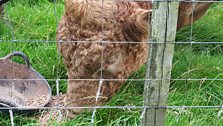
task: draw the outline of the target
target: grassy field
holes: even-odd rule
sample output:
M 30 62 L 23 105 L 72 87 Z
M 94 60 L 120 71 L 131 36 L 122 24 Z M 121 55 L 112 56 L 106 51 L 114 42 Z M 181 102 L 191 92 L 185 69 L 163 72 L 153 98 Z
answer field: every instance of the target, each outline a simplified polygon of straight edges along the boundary
M 35 40 L 44 40 L 48 41 L 55 40 L 57 22 L 60 20 L 61 16 L 64 12 L 64 7 L 63 2 L 58 2 L 54 7 L 54 3 L 44 0 L 30 0 L 24 1 L 14 0 L 14 3 L 9 3 L 6 7 L 5 20 L 0 20 L 0 40 L 4 40 L 0 44 L 0 58 L 14 50 L 23 52 L 28 55 L 33 67 L 47 79 L 67 78 L 65 68 L 58 55 L 56 44 L 51 42 L 41 43 L 35 42 Z M 197 80 L 191 81 L 187 80 L 171 81 L 170 90 L 168 100 L 168 105 L 177 106 L 218 106 L 223 104 L 223 81 L 217 80 L 205 80 L 209 78 L 223 79 L 223 58 L 222 54 L 223 50 L 223 44 L 210 44 L 193 44 L 192 46 L 189 44 L 176 44 L 174 56 L 174 62 L 172 73 L 172 79 L 179 79 L 196 78 L 198 79 L 203 78 L 203 80 Z M 217 116 L 220 109 L 206 109 L 199 108 L 195 109 L 171 109 L 167 110 L 166 126 L 219 126 L 223 125 L 223 115 Z M 196 42 L 223 42 L 223 4 L 214 4 L 208 12 L 206 16 L 193 25 L 193 33 L 192 40 Z M 138 126 L 141 109 L 98 109 L 95 120 L 95 126 Z M 128 81 L 117 94 L 106 104 L 110 106 L 116 106 L 135 105 L 139 106 L 143 105 L 143 81 Z M 61 124 L 63 126 L 89 125 L 92 113 L 87 112 L 80 115 L 75 119 Z M 29 126 L 38 125 L 37 121 L 32 116 L 20 115 L 15 115 L 15 126 Z M 189 42 L 190 38 L 190 27 L 186 27 L 177 33 L 177 41 Z M 10 121 L 9 116 L 0 113 L 0 126 L 10 126 Z M 130 78 L 144 78 L 146 66 L 143 66 L 139 71 L 133 74 Z M 61 82 L 60 89 L 61 93 L 66 91 L 66 82 Z M 55 81 L 49 81 L 54 93 L 55 93 Z M 22 40 L 17 42 L 13 43 L 12 40 Z M 18 58 L 14 60 L 20 61 Z

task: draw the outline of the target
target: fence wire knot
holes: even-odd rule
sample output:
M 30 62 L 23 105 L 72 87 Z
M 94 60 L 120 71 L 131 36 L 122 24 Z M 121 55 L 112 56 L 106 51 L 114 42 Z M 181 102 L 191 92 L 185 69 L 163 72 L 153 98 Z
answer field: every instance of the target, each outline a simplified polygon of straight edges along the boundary
M 217 115 L 218 119 L 219 117 L 220 119 L 223 112 L 223 105 L 221 105 L 221 107 Z

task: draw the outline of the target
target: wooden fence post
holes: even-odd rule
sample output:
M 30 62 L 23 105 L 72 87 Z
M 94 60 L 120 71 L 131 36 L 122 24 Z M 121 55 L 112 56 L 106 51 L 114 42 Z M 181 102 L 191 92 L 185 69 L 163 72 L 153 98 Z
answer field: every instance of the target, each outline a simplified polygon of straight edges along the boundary
M 149 44 L 149 51 L 147 65 L 147 79 L 149 79 L 145 82 L 144 97 L 144 106 L 151 106 L 151 108 L 144 109 L 144 112 L 141 125 L 144 126 L 163 126 L 165 121 L 166 108 L 165 107 L 167 100 L 168 94 L 171 75 L 172 63 L 174 49 L 174 45 L 177 25 L 179 2 L 167 2 L 154 2 L 153 9 L 152 23 L 151 42 L 157 42 Z
M 2 5 L 0 5 L 0 19 L 3 18 L 4 10 L 4 6 Z

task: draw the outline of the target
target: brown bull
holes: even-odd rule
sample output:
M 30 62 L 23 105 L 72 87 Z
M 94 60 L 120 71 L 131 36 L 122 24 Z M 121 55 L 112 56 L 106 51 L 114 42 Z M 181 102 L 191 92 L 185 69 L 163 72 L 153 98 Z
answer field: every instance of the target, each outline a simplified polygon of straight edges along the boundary
M 177 30 L 181 29 L 183 27 L 191 24 L 192 23 L 193 23 L 201 18 L 205 13 L 208 9 L 212 3 L 211 2 L 207 3 L 208 2 L 199 3 L 197 2 L 193 4 L 192 3 L 182 2 L 181 4 L 180 2 L 179 10 L 178 19 Z

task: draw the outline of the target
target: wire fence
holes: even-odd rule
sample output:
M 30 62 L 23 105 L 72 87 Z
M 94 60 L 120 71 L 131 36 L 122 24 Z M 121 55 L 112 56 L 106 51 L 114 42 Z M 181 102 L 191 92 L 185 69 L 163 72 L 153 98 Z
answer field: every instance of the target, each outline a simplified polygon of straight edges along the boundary
M 201 105 L 198 106 L 194 105 L 189 106 L 179 105 L 153 106 L 147 106 L 143 105 L 139 106 L 135 105 L 128 105 L 122 106 L 124 105 L 111 106 L 103 105 L 97 106 L 99 105 L 93 106 L 60 106 L 60 105 L 49 107 L 29 107 L 29 109 L 39 109 L 44 110 L 46 109 L 51 110 L 53 109 L 61 111 L 62 110 L 87 109 L 93 109 L 91 119 L 90 125 L 93 126 L 95 122 L 96 113 L 98 109 L 141 109 L 139 110 L 148 109 L 188 109 L 192 108 L 207 109 L 219 109 L 218 115 L 222 113 L 223 109 L 222 105 L 213 105 L 215 106 Z M 97 103 L 101 94 L 102 86 L 106 82 L 112 81 L 116 82 L 123 81 L 159 81 L 163 79 L 159 79 L 137 78 L 119 78 L 109 79 L 103 77 L 103 69 L 100 69 L 100 77 L 95 79 L 89 78 L 82 79 L 78 78 L 69 79 L 65 78 L 61 78 L 60 73 L 60 69 L 64 68 L 56 68 L 56 72 L 55 77 L 51 78 L 46 78 L 47 81 L 51 82 L 55 82 L 56 91 L 56 95 L 59 96 L 61 92 L 60 88 L 62 80 L 66 82 L 73 81 L 98 81 L 98 88 L 96 93 L 95 91 L 95 102 Z M 24 40 L 16 39 L 14 32 L 12 21 L 8 13 L 7 9 L 5 9 L 4 22 L 9 28 L 12 40 L 6 39 L 0 39 L 0 43 L 11 43 L 11 51 L 17 51 L 15 43 L 58 43 L 54 40 L 34 40 L 36 39 Z M 200 45 L 206 45 L 223 44 L 222 40 L 218 42 L 219 41 L 213 42 L 202 42 L 204 41 L 199 42 L 193 40 L 193 19 L 193 11 L 192 11 L 192 15 L 190 28 L 189 41 L 183 41 L 169 42 L 165 43 L 180 45 L 184 44 L 188 45 L 192 48 L 195 44 Z M 223 81 L 223 78 L 219 78 L 220 74 L 215 77 L 207 78 L 209 77 L 197 78 L 190 77 L 190 71 L 188 77 L 186 78 L 182 77 L 176 78 L 171 78 L 170 81 Z M 195 2 L 208 3 L 217 3 L 221 4 L 223 1 L 218 1 L 214 0 L 208 1 L 184 0 L 150 0 L 147 2 L 169 2 L 167 1 L 175 2 L 179 2 L 192 3 L 192 9 L 187 11 L 195 10 Z M 149 45 L 152 44 L 163 44 L 163 42 L 159 42 L 151 40 L 147 42 L 122 41 L 106 41 L 100 40 L 102 41 L 96 42 L 104 46 L 111 43 L 111 44 L 120 43 L 127 44 L 131 43 L 132 44 L 145 43 Z M 13 114 L 13 110 L 24 109 L 20 107 L 0 107 L 1 110 L 9 110 L 11 122 L 11 126 L 15 126 Z M 60 21 L 58 14 L 56 4 L 58 3 L 54 0 L 54 6 L 53 10 L 56 21 L 57 27 Z M 58 67 L 62 61 L 61 55 L 58 48 L 57 57 L 55 57 L 55 63 Z M 64 41 L 58 42 L 59 44 L 64 43 L 91 43 L 91 41 L 86 41 L 83 40 L 79 41 Z M 2 79 L 1 77 L 0 81 L 15 80 L 34 80 L 38 81 L 43 79 Z M 104 51 L 102 49 L 101 54 L 101 68 L 103 68 L 104 55 Z M 102 13 L 101 18 L 104 18 L 105 14 L 104 13 L 104 0 L 102 0 Z M 107 24 L 102 24 L 102 36 L 104 36 L 104 26 Z M 142 2 L 147 0 L 135 0 L 133 1 Z M 193 65 L 189 62 L 188 72 L 190 70 L 190 66 Z M 144 116 L 142 111 L 140 116 Z M 124 1 L 132 1 L 130 0 L 121 0 Z

